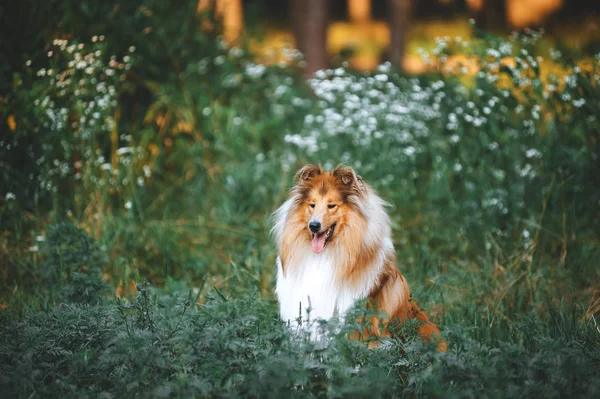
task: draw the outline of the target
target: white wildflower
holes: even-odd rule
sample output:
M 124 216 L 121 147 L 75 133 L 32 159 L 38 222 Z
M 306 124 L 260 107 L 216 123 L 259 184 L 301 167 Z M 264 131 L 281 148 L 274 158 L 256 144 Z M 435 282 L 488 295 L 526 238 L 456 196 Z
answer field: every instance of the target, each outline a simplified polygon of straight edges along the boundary
M 529 158 L 541 158 L 542 155 L 541 152 L 536 149 L 530 149 L 526 151 L 526 157 Z

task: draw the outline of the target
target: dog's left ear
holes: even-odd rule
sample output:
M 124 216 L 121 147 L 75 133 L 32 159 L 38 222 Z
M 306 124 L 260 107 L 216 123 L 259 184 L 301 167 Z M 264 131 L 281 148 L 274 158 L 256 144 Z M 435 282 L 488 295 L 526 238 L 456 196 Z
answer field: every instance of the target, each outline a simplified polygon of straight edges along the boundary
M 364 191 L 364 184 L 362 178 L 356 174 L 354 170 L 350 167 L 346 168 L 339 166 L 333 171 L 333 175 L 344 185 L 350 187 L 355 188 L 360 191 Z
M 311 164 L 306 165 L 297 172 L 295 177 L 298 182 L 302 183 L 309 180 L 318 175 L 322 174 L 323 172 L 321 165 L 316 166 Z

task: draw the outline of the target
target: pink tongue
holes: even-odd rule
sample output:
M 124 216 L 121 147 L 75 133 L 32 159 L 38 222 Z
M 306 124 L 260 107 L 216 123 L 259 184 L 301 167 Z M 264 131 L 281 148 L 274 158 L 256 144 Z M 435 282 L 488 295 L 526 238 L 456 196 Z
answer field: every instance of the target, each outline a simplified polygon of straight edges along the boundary
M 315 234 L 312 240 L 312 246 L 313 252 L 317 254 L 323 251 L 325 244 L 325 242 L 327 233 L 326 231 L 321 233 Z

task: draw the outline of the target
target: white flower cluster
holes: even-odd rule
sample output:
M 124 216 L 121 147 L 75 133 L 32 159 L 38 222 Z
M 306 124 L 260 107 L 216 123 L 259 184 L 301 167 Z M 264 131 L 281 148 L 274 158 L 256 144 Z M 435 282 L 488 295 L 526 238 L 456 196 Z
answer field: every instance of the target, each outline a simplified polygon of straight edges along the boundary
M 78 180 L 82 178 L 83 169 L 97 156 L 92 150 L 97 136 L 105 136 L 114 131 L 115 125 L 114 115 L 116 111 L 119 82 L 125 77 L 124 73 L 131 68 L 131 57 L 135 50 L 134 46 L 129 47 L 129 54 L 119 60 L 114 56 L 106 57 L 99 42 L 104 42 L 104 35 L 92 37 L 92 44 L 72 43 L 64 39 L 54 39 L 52 50 L 47 53 L 51 67 L 42 68 L 36 71 L 37 83 L 42 89 L 38 98 L 34 100 L 34 104 L 41 112 L 42 118 L 41 125 L 34 128 L 36 133 L 44 134 L 48 139 L 42 148 L 44 153 L 35 160 L 39 166 L 44 163 L 50 166 L 38 177 L 40 186 L 47 191 L 56 190 L 57 185 L 56 177 L 63 178 L 71 174 Z M 107 170 L 107 163 L 101 162 L 99 171 Z M 79 153 L 79 157 L 73 157 L 73 153 Z M 30 67 L 32 62 L 28 61 L 26 65 Z M 75 158 L 83 157 L 84 161 Z
M 263 76 L 266 71 L 266 67 L 264 65 L 251 63 L 250 62 L 246 64 L 245 69 L 245 74 L 252 79 L 259 79 Z
M 361 76 L 353 74 L 342 68 L 318 71 L 309 82 L 317 98 L 317 111 L 306 116 L 304 122 L 305 129 L 300 133 L 286 135 L 285 140 L 305 150 L 310 154 L 328 148 L 327 137 L 344 135 L 350 139 L 355 146 L 370 146 L 374 140 L 388 139 L 402 147 L 406 155 L 412 155 L 419 150 L 419 144 L 414 142 L 415 137 L 424 137 L 428 135 L 426 122 L 439 117 L 439 102 L 442 97 L 437 94 L 444 84 L 440 82 L 431 87 L 421 88 L 417 79 L 408 82 L 412 90 L 405 91 L 398 84 L 391 81 L 392 77 L 388 73 L 390 65 L 384 63 L 373 76 Z

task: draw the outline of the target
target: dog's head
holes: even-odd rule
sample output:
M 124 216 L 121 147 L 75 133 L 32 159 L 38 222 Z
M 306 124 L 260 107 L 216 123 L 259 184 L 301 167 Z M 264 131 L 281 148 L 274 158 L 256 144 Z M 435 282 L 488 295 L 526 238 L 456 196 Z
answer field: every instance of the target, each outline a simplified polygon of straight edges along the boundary
M 350 168 L 338 167 L 332 171 L 327 172 L 323 170 L 321 166 L 306 165 L 297 172 L 295 185 L 293 190 L 296 197 L 297 212 L 301 222 L 305 224 L 307 238 L 310 239 L 313 252 L 318 254 L 323 251 L 325 247 L 335 240 L 337 235 L 348 225 L 348 219 L 354 215 L 361 215 L 360 203 L 366 193 L 366 186 L 360 177 Z

